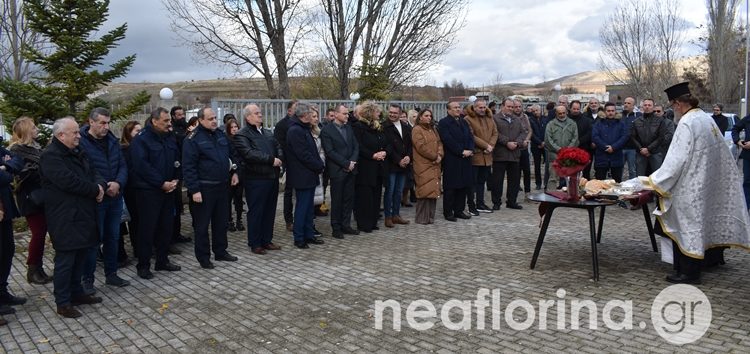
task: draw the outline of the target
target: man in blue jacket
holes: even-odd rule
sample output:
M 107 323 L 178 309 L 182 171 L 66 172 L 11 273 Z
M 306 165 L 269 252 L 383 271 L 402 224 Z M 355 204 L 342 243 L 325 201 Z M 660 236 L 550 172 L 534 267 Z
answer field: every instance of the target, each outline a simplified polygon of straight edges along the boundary
M 106 108 L 96 107 L 89 114 L 88 125 L 82 127 L 80 133 L 81 137 L 80 148 L 86 153 L 93 168 L 105 179 L 107 186 L 104 199 L 97 207 L 97 222 L 102 249 L 104 264 L 105 281 L 107 285 L 122 287 L 129 285 L 129 281 L 123 279 L 117 275 L 118 263 L 118 252 L 120 232 L 120 226 L 123 210 L 123 192 L 127 178 L 127 167 L 118 140 L 109 129 L 110 113 Z M 95 293 L 94 283 L 94 276 L 98 246 L 93 248 L 85 263 L 82 281 L 85 292 L 91 295 Z
M 614 103 L 609 102 L 605 104 L 605 119 L 601 120 L 593 126 L 592 140 L 596 146 L 595 151 L 595 162 L 594 166 L 596 179 L 602 180 L 607 179 L 607 173 L 610 172 L 613 179 L 617 182 L 621 182 L 624 163 L 623 148 L 629 138 L 629 133 L 626 129 L 625 124 L 616 118 L 616 109 Z
M 324 170 L 324 164 L 317 152 L 317 148 L 311 133 L 311 123 L 313 111 L 309 104 L 301 102 L 296 105 L 295 115 L 292 119 L 286 137 L 286 147 L 284 151 L 287 165 L 287 178 L 286 183 L 295 190 L 296 206 L 294 210 L 293 233 L 295 246 L 302 249 L 309 248 L 308 244 L 324 244 L 322 240 L 315 238 L 313 229 L 314 205 L 314 191 L 319 182 L 319 174 Z
M 230 151 L 229 142 L 225 134 L 219 129 L 216 115 L 210 107 L 204 107 L 197 112 L 199 126 L 189 134 L 183 142 L 183 150 L 182 155 L 184 183 L 187 188 L 189 197 L 193 205 L 195 245 L 195 255 L 202 268 L 211 269 L 215 267 L 210 260 L 211 248 L 217 261 L 236 261 L 237 257 L 227 253 L 227 237 L 229 214 L 229 197 L 228 192 L 230 182 L 233 187 L 239 182 L 236 172 L 236 165 L 230 158 Z M 212 230 L 210 243 L 208 235 L 209 222 Z
M 172 236 L 173 218 L 175 212 L 174 197 L 173 193 L 180 193 L 176 190 L 179 179 L 179 169 L 180 165 L 178 148 L 174 135 L 170 132 L 171 122 L 169 113 L 165 108 L 160 107 L 152 111 L 149 121 L 139 135 L 135 137 L 130 146 L 133 168 L 131 172 L 131 182 L 136 191 L 136 205 L 139 210 L 138 231 L 138 259 L 137 270 L 138 276 L 144 279 L 152 279 L 153 275 L 150 270 L 150 261 L 154 247 L 156 252 L 155 270 L 174 271 L 180 271 L 181 267 L 170 262 L 168 258 L 168 247 Z

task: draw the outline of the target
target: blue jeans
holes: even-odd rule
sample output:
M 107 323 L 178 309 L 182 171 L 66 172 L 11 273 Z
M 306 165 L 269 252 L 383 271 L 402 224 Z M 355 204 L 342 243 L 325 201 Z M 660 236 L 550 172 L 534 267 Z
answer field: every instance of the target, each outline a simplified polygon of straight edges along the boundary
M 315 238 L 313 231 L 314 207 L 314 200 L 315 188 L 301 189 L 295 189 L 296 205 L 294 209 L 293 236 L 295 242 L 304 242 Z M 248 227 L 257 227 L 254 225 L 248 225 Z
M 388 174 L 388 182 L 383 199 L 384 213 L 385 218 L 386 217 L 400 216 L 400 204 L 406 176 L 404 172 L 397 172 Z
M 636 149 L 624 149 L 623 152 L 624 157 L 628 170 L 628 179 L 635 178 L 637 176 L 636 169 Z
M 750 210 L 750 158 L 743 158 L 743 189 L 745 198 L 746 206 Z
M 97 205 L 98 229 L 100 237 L 100 243 L 102 246 L 104 268 L 104 272 L 106 276 L 117 273 L 118 261 L 117 262 L 119 244 L 120 230 L 120 226 L 123 210 L 123 198 L 121 194 L 114 198 L 105 197 L 103 201 Z M 96 262 L 98 246 L 90 249 L 89 254 L 84 262 L 83 277 L 83 282 L 92 282 L 94 278 L 94 274 L 96 267 Z

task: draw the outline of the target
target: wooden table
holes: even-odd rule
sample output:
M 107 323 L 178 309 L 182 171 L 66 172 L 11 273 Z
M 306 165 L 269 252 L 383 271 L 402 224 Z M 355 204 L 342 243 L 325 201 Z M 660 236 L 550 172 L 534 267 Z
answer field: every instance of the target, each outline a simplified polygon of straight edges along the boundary
M 614 204 L 610 202 L 590 200 L 584 200 L 577 202 L 564 201 L 550 195 L 543 193 L 534 193 L 529 195 L 530 200 L 543 203 L 547 209 L 545 213 L 541 229 L 539 233 L 531 263 L 529 268 L 534 269 L 550 222 L 554 209 L 561 207 L 565 208 L 586 209 L 588 213 L 589 225 L 589 230 L 592 253 L 592 263 L 594 280 L 598 282 L 599 276 L 597 244 L 601 241 L 602 230 L 606 207 Z M 657 252 L 656 242 L 651 219 L 647 204 L 643 203 L 641 206 L 644 216 L 654 252 Z M 595 209 L 600 208 L 598 228 L 598 234 L 595 222 Z

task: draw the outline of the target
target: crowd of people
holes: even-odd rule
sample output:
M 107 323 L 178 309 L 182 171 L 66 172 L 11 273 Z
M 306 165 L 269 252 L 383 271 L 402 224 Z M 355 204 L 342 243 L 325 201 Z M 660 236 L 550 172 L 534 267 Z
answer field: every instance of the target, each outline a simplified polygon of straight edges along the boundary
M 156 271 L 178 271 L 182 268 L 168 259 L 175 243 L 192 241 L 180 233 L 183 209 L 182 190 L 186 189 L 192 223 L 196 259 L 203 269 L 215 268 L 213 261 L 232 262 L 239 259 L 227 251 L 227 231 L 246 231 L 250 252 L 261 255 L 282 249 L 273 242 L 280 178 L 284 176 L 283 217 L 298 249 L 324 244 L 315 225 L 315 215 L 329 214 L 333 238 L 378 231 L 380 218 L 388 229 L 411 223 L 401 215 L 401 208 L 415 206 L 415 224 L 434 224 L 438 198 L 442 197 L 443 218 L 451 223 L 500 210 L 504 202 L 507 209 L 523 209 L 518 196 L 535 190 L 547 189 L 550 181 L 563 188 L 566 179 L 554 177 L 548 166 L 562 147 L 576 146 L 590 152 L 595 178 L 622 181 L 626 164 L 629 178 L 649 175 L 661 167 L 675 131 L 675 123 L 653 99 L 643 99 L 638 112 L 633 97 L 626 98 L 620 113 L 614 104 L 591 99 L 586 104 L 563 96 L 543 108 L 508 98 L 497 104 L 480 99 L 462 107 L 459 102 L 447 102 L 447 117 L 435 117 L 430 109 L 407 110 L 394 103 L 386 108 L 369 101 L 352 107 L 342 104 L 329 107 L 322 118 L 316 106 L 306 102 L 289 101 L 286 115 L 272 131 L 264 127 L 264 114 L 256 103 L 243 107 L 239 121 L 232 113 L 224 116 L 220 125 L 215 111 L 206 106 L 188 121 L 183 107 L 157 108 L 144 123 L 127 121 L 119 139 L 110 130 L 110 112 L 103 108 L 93 108 L 82 128 L 72 116 L 54 121 L 50 144 L 43 148 L 37 141 L 38 130 L 32 118 L 22 117 L 15 121 L 9 150 L 1 149 L 0 181 L 2 241 L 0 258 L 0 315 L 16 311 L 11 307 L 27 301 L 10 293 L 7 285 L 13 255 L 12 218 L 24 216 L 31 232 L 27 261 L 27 281 L 38 285 L 53 282 L 58 314 L 70 318 L 82 316 L 77 306 L 102 302 L 93 283 L 98 258 L 102 262 L 106 286 L 126 287 L 131 283 L 117 274 L 128 258 L 123 236 L 128 234 L 139 278 L 152 279 L 151 260 Z M 54 275 L 49 277 L 42 265 L 45 239 L 48 232 L 55 250 Z M 485 189 L 490 191 L 492 206 L 486 204 Z M 325 202 L 326 188 L 330 188 L 330 199 Z M 584 169 L 584 176 L 588 179 L 591 168 Z

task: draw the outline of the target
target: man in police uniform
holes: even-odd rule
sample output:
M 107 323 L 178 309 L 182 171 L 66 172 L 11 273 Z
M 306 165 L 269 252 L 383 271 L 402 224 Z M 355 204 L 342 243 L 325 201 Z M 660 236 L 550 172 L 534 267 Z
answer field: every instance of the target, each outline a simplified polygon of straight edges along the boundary
M 131 172 L 131 182 L 136 191 L 136 205 L 139 210 L 138 231 L 138 259 L 137 270 L 138 276 L 144 279 L 152 279 L 153 275 L 150 270 L 150 262 L 153 247 L 156 251 L 155 270 L 176 271 L 181 270 L 180 266 L 171 263 L 168 258 L 168 249 L 173 230 L 173 217 L 175 212 L 174 193 L 178 193 L 177 189 L 180 169 L 179 152 L 174 134 L 170 132 L 171 122 L 169 112 L 165 109 L 160 107 L 151 112 L 149 121 L 139 135 L 135 137 L 130 146 L 133 168 Z
M 224 132 L 218 129 L 218 124 L 216 115 L 210 107 L 204 107 L 197 113 L 199 126 L 188 135 L 183 144 L 183 167 L 184 182 L 193 206 L 195 244 L 195 255 L 202 268 L 211 270 L 214 266 L 210 259 L 209 243 L 217 261 L 236 261 L 237 257 L 227 253 L 227 234 L 229 214 L 228 194 L 229 182 L 234 187 L 239 181 L 236 172 L 236 165 L 231 161 L 229 143 Z M 209 223 L 211 224 L 213 243 L 209 241 L 208 233 Z

